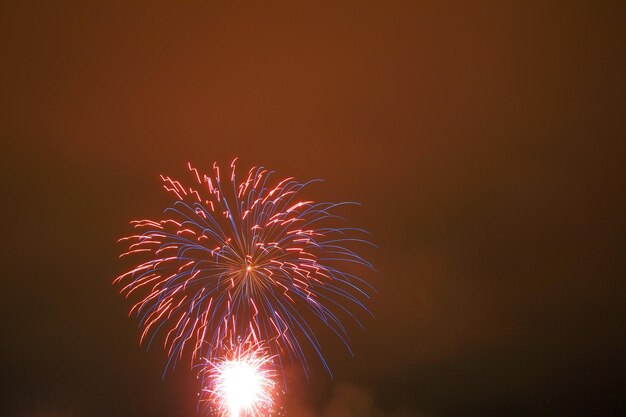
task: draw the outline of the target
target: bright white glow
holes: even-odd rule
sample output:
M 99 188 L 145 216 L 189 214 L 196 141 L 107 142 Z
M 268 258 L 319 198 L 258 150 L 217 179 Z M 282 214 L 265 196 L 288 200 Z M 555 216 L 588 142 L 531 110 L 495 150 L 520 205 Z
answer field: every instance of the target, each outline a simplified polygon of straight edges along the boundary
M 238 417 L 241 411 L 249 409 L 254 406 L 255 402 L 259 400 L 261 388 L 261 377 L 251 365 L 245 362 L 237 361 L 227 362 L 222 370 L 221 379 L 222 389 L 229 407 L 232 417 Z
M 208 401 L 212 409 L 212 413 L 221 417 L 260 417 L 270 415 L 274 405 L 273 400 L 276 384 L 275 379 L 276 375 L 273 363 L 274 357 L 266 354 L 265 348 L 250 336 L 242 342 L 238 340 L 236 344 L 230 341 L 231 348 L 223 353 L 223 358 L 216 361 L 208 361 L 202 372 L 204 376 L 203 385 L 204 400 Z

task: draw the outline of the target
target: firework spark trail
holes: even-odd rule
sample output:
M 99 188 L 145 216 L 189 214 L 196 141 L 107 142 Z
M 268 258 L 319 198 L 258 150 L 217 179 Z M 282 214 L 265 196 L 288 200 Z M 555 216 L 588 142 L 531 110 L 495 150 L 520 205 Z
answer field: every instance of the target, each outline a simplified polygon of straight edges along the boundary
M 268 343 L 271 355 L 301 363 L 306 371 L 308 366 L 301 342 L 309 342 L 329 372 L 314 332 L 307 322 L 307 317 L 314 316 L 331 329 L 347 345 L 347 333 L 337 314 L 349 316 L 361 325 L 351 311 L 355 307 L 366 309 L 361 300 L 367 299 L 371 287 L 354 273 L 352 265 L 373 267 L 348 246 L 368 242 L 359 236 L 366 232 L 353 228 L 328 226 L 339 217 L 332 213 L 338 207 L 349 203 L 319 203 L 298 199 L 299 192 L 311 182 L 301 183 L 291 178 L 275 181 L 273 173 L 261 167 L 250 169 L 242 181 L 236 180 L 234 160 L 226 177 L 215 163 L 211 175 L 202 174 L 188 163 L 192 186 L 186 186 L 170 177 L 162 176 L 164 187 L 174 198 L 173 205 L 164 211 L 165 218 L 157 220 L 138 220 L 131 222 L 137 233 L 119 240 L 129 245 L 121 256 L 143 257 L 143 261 L 114 280 L 121 286 L 121 293 L 136 300 L 129 314 L 138 316 L 142 330 L 140 341 L 149 345 L 157 334 L 161 334 L 169 359 L 167 368 L 182 358 L 184 352 L 189 351 L 192 365 L 202 358 L 211 360 L 229 334 L 254 334 Z

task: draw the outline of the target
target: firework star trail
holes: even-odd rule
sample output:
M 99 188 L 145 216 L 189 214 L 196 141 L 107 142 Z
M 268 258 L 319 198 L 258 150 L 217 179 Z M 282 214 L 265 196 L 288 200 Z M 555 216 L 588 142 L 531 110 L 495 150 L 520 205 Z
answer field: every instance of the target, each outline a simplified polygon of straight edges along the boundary
M 302 343 L 309 343 L 329 373 L 321 348 L 309 321 L 315 320 L 330 328 L 347 345 L 347 332 L 339 317 L 348 317 L 360 324 L 354 313 L 355 309 L 367 310 L 364 304 L 373 290 L 357 273 L 373 267 L 355 252 L 355 247 L 368 243 L 366 232 L 360 229 L 336 226 L 344 222 L 335 212 L 339 206 L 355 203 L 316 202 L 299 199 L 302 188 L 315 181 L 300 183 L 292 178 L 276 179 L 274 173 L 262 167 L 253 167 L 238 181 L 234 160 L 226 171 L 214 164 L 208 176 L 188 163 L 188 185 L 163 175 L 163 186 L 173 198 L 171 206 L 165 209 L 163 218 L 155 220 L 145 219 L 130 222 L 136 233 L 119 240 L 128 247 L 120 257 L 136 259 L 137 265 L 115 279 L 121 293 L 134 302 L 129 314 L 138 316 L 141 332 L 140 342 L 148 345 L 158 340 L 168 353 L 168 367 L 173 366 L 188 352 L 191 366 L 203 360 L 212 361 L 230 335 L 251 336 L 267 344 L 269 353 L 281 366 L 284 361 L 301 363 L 306 373 L 308 366 Z

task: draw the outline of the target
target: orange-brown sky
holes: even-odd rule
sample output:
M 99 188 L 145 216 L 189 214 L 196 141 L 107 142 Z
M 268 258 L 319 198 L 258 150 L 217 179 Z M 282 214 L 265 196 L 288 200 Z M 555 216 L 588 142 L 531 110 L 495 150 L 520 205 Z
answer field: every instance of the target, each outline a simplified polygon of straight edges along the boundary
M 240 166 L 264 165 L 284 176 L 326 180 L 311 191 L 316 199 L 359 201 L 364 204 L 348 213 L 353 222 L 371 231 L 379 249 L 366 253 L 379 270 L 369 277 L 379 291 L 370 304 L 376 319 L 367 321 L 365 333 L 351 328 L 354 359 L 333 338 L 321 336 L 335 379 L 315 371 L 309 382 L 296 379 L 287 398 L 289 417 L 621 415 L 626 411 L 625 185 L 624 156 L 624 7 L 596 2 L 456 2 L 383 1 L 351 2 L 100 2 L 66 2 L 18 2 L 1 6 L 0 41 L 2 224 L 2 416 L 176 417 L 196 416 L 193 374 L 182 369 L 161 380 L 165 356 L 157 349 L 146 354 L 137 346 L 138 332 L 110 281 L 124 269 L 115 240 L 127 233 L 130 219 L 158 214 L 166 200 L 159 183 L 159 173 L 182 173 L 188 160 L 201 167 L 238 156 Z

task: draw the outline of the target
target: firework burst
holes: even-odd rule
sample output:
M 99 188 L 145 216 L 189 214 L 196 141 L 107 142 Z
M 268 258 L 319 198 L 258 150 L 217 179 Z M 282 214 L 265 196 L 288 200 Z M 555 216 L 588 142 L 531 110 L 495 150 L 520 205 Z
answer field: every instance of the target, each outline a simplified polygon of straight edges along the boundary
M 130 222 L 138 232 L 119 240 L 129 245 L 121 257 L 131 256 L 141 261 L 115 280 L 124 295 L 136 300 L 129 313 L 139 316 L 142 342 L 151 343 L 158 333 L 169 356 L 168 366 L 181 359 L 185 351 L 189 351 L 192 365 L 204 358 L 212 360 L 230 335 L 252 334 L 267 343 L 270 355 L 278 355 L 279 362 L 286 358 L 301 363 L 307 370 L 307 362 L 300 342 L 310 343 L 328 371 L 315 334 L 308 322 L 314 317 L 331 329 L 347 346 L 347 332 L 339 317 L 350 317 L 359 322 L 353 313 L 354 307 L 363 308 L 371 287 L 356 274 L 360 267 L 372 267 L 350 247 L 366 242 L 360 229 L 333 226 L 340 218 L 334 214 L 336 208 L 349 203 L 319 203 L 299 199 L 300 192 L 309 183 L 301 183 L 291 178 L 276 180 L 273 173 L 261 167 L 251 168 L 241 181 L 237 180 L 234 160 L 225 176 L 216 163 L 208 176 L 188 164 L 191 186 L 162 175 L 164 187 L 173 197 L 173 204 L 165 210 L 163 219 L 147 219 Z
M 225 417 L 256 417 L 271 414 L 275 407 L 274 397 L 278 386 L 276 382 L 276 369 L 274 365 L 275 356 L 270 356 L 263 344 L 250 335 L 245 340 L 229 338 L 229 344 L 222 344 L 223 355 L 215 355 L 216 359 L 211 361 L 207 360 L 202 364 L 200 372 L 203 385 L 200 398 L 200 404 L 206 404 L 206 408 L 214 415 Z

